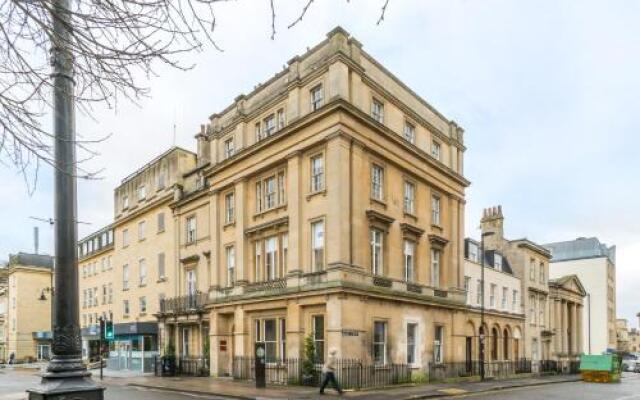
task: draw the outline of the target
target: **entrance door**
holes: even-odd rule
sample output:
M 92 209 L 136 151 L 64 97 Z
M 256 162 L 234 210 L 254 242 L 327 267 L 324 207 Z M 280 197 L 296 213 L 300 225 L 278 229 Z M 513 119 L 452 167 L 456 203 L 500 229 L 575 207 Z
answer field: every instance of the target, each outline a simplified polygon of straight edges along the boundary
M 473 354 L 473 348 L 472 344 L 473 342 L 473 338 L 471 337 L 466 337 L 466 348 L 465 352 L 466 358 L 466 372 L 469 373 L 472 371 L 473 361 L 472 362 Z
M 130 341 L 120 341 L 118 345 L 119 363 L 120 369 L 127 370 L 131 369 L 131 356 L 132 346 Z
M 189 344 L 190 334 L 190 328 L 186 327 L 184 327 L 182 331 L 182 357 L 188 357 L 190 354 Z

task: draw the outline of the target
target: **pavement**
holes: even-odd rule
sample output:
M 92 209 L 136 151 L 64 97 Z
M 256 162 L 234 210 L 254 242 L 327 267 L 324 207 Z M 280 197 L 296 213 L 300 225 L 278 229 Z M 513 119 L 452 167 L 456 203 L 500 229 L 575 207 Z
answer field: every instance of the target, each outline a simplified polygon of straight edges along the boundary
M 526 378 L 511 380 L 449 384 L 436 384 L 410 385 L 378 390 L 368 390 L 347 392 L 344 397 L 355 399 L 380 400 L 406 400 L 471 397 L 489 400 L 518 399 L 529 400 L 539 399 L 550 400 L 562 399 L 589 400 L 640 400 L 640 374 L 624 373 L 622 383 L 616 384 L 595 384 L 581 382 L 578 376 L 551 376 L 540 378 Z M 124 399 L 131 400 L 192 400 L 196 398 L 215 400 L 244 400 L 323 399 L 337 397 L 334 391 L 328 390 L 328 395 L 320 396 L 315 388 L 299 387 L 271 387 L 264 389 L 256 389 L 251 382 L 243 382 L 226 379 L 186 377 L 182 378 L 158 378 L 154 376 L 119 377 L 115 376 L 107 377 L 101 382 L 94 374 L 94 379 L 107 388 L 105 395 L 106 400 Z M 40 381 L 36 371 L 23 369 L 0 369 L 0 400 L 26 400 L 25 390 L 35 385 Z
M 276 387 L 272 386 L 262 389 L 255 388 L 253 382 L 241 382 L 230 379 L 218 378 L 165 377 L 146 376 L 131 378 L 121 383 L 130 386 L 191 393 L 195 395 L 213 395 L 242 400 L 282 399 L 301 400 L 322 399 L 327 397 L 319 395 L 316 388 L 292 386 Z M 353 391 L 347 391 L 343 397 L 356 399 L 379 400 L 407 400 L 441 398 L 493 391 L 579 381 L 580 377 L 576 375 L 568 376 L 550 376 L 539 378 L 535 377 L 509 380 L 439 384 L 406 385 L 384 389 Z M 331 395 L 336 393 L 331 389 L 327 389 L 326 393 Z

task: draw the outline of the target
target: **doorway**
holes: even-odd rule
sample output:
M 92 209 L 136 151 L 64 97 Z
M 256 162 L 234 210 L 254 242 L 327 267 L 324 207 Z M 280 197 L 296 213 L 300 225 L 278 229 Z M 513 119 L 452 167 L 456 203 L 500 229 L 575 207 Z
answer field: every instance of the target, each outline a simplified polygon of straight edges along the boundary
M 473 337 L 466 337 L 465 346 L 466 373 L 471 373 L 473 365 Z

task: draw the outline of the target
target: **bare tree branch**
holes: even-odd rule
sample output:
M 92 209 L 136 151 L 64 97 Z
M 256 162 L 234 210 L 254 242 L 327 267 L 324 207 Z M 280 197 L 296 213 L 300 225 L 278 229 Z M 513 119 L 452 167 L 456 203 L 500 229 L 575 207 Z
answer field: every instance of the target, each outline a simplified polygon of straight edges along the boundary
M 376 25 L 380 25 L 380 24 L 384 19 L 387 7 L 389 3 L 389 0 L 385 0 L 385 2 L 382 7 L 380 16 L 376 24 Z

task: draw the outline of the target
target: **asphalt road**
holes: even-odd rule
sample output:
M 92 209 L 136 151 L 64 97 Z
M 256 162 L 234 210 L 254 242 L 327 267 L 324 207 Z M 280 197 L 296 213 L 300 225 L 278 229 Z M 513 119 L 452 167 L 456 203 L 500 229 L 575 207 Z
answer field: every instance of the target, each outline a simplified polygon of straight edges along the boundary
M 228 398 L 216 396 L 211 396 L 172 392 L 118 385 L 114 385 L 108 384 L 105 393 L 105 399 L 110 400 L 188 400 L 198 399 L 221 400 L 228 400 Z M 27 398 L 26 389 L 34 386 L 39 382 L 39 378 L 32 372 L 18 371 L 13 371 L 4 369 L 0 369 L 0 400 L 22 400 Z
M 471 394 L 463 397 L 470 399 L 479 399 L 504 400 L 508 399 L 529 400 L 634 400 L 640 400 L 640 374 L 636 373 L 625 373 L 621 382 L 616 384 L 603 384 L 579 382 L 573 382 L 556 384 L 491 392 L 475 395 Z

